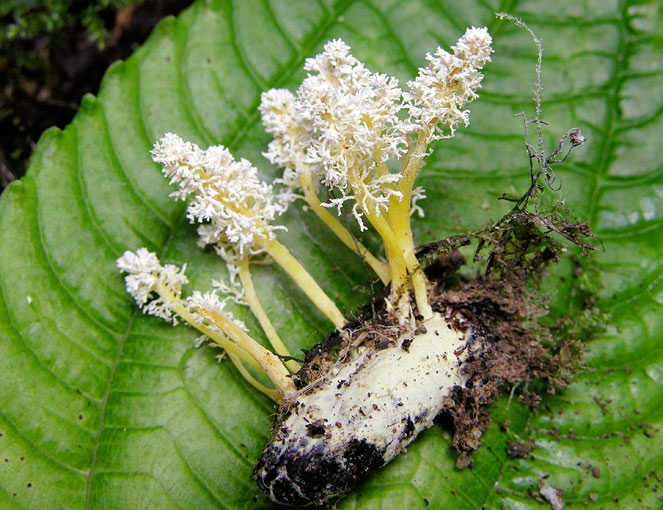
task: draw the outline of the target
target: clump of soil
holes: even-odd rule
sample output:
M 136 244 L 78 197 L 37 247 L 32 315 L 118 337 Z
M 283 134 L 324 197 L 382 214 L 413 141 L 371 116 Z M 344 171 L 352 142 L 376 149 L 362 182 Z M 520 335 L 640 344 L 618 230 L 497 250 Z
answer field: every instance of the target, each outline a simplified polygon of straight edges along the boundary
M 479 250 L 488 248 L 488 262 L 485 273 L 474 279 L 466 279 L 450 287 L 447 280 L 436 280 L 438 299 L 435 306 L 471 318 L 475 328 L 479 328 L 482 345 L 474 351 L 478 354 L 464 364 L 464 370 L 470 376 L 465 388 L 457 387 L 454 395 L 455 407 L 449 410 L 454 426 L 453 445 L 460 455 L 458 460 L 459 468 L 471 463 L 470 453 L 480 446 L 480 436 L 487 430 L 490 420 L 487 404 L 493 402 L 504 388 L 521 387 L 520 400 L 529 406 L 536 406 L 541 400 L 541 392 L 555 393 L 555 389 L 567 385 L 566 377 L 582 364 L 582 338 L 569 338 L 558 336 L 555 329 L 543 324 L 539 319 L 549 314 L 547 297 L 539 292 L 542 279 L 550 265 L 558 262 L 566 244 L 559 239 L 565 239 L 580 247 L 585 254 L 594 248 L 583 240 L 593 235 L 588 225 L 576 223 L 558 215 L 541 216 L 516 208 L 495 226 L 477 235 L 480 240 Z M 532 391 L 531 381 L 543 382 Z

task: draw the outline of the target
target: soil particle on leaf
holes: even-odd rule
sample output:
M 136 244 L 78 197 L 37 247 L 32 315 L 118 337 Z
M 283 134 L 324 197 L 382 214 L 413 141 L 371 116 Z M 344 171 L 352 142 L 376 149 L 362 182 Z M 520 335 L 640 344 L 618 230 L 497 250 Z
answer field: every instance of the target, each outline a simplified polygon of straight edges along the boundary
M 563 498 L 564 491 L 558 488 L 556 488 L 548 484 L 543 478 L 538 481 L 538 487 L 540 496 L 548 503 L 553 510 L 562 510 L 565 505 Z
M 530 442 L 514 441 L 508 443 L 507 450 L 508 455 L 513 458 L 524 458 L 528 457 L 531 452 L 535 447 L 534 443 Z

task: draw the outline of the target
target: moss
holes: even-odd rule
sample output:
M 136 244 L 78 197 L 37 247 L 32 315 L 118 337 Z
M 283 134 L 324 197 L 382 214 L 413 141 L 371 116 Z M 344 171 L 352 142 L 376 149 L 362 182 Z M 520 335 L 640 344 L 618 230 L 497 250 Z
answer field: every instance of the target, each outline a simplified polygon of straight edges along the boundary
M 49 38 L 57 38 L 65 29 L 80 25 L 84 27 L 100 48 L 104 46 L 107 33 L 108 19 L 113 19 L 118 11 L 127 6 L 143 3 L 139 0 L 95 0 L 91 1 L 77 0 L 57 0 L 53 1 L 35 0 L 15 0 L 8 2 L 4 2 L 0 10 L 1 21 L 0 26 L 0 48 L 4 50 L 8 42 L 29 39 L 39 36 L 45 36 Z

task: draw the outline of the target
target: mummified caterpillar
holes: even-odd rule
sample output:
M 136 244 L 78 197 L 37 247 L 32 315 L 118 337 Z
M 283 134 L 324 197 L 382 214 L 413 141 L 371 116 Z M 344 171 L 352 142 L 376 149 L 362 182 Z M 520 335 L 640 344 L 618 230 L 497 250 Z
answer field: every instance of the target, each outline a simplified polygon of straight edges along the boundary
M 345 341 L 350 345 L 338 360 L 281 406 L 287 409 L 287 415 L 276 421 L 274 435 L 255 466 L 254 476 L 262 490 L 275 501 L 292 505 L 319 503 L 339 496 L 354 486 L 357 481 L 373 470 L 380 467 L 402 452 L 419 433 L 433 424 L 433 420 L 445 406 L 452 405 L 452 388 L 464 385 L 466 378 L 461 371 L 462 362 L 467 358 L 473 335 L 472 328 L 459 316 L 452 319 L 437 313 L 427 321 L 416 321 L 403 327 L 368 326 L 358 332 L 347 332 L 354 337 Z M 313 358 L 311 364 L 325 364 Z

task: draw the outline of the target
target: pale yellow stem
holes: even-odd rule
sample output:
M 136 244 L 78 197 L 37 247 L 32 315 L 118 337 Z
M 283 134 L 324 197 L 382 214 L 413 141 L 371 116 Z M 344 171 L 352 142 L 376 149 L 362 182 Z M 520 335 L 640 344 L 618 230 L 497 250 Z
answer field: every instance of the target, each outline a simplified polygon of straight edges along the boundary
M 412 191 L 423 161 L 430 133 L 423 130 L 418 133 L 416 144 L 409 149 L 404 161 L 398 188 L 402 195 L 400 200 L 391 199 L 388 214 L 391 227 L 401 247 L 410 272 L 413 290 L 419 313 L 426 319 L 432 317 L 433 313 L 428 300 L 428 282 L 416 258 L 414 240 L 411 228 L 411 211 Z
M 228 326 L 232 326 L 231 331 L 244 333 L 241 342 L 229 338 L 225 335 L 209 327 L 203 322 L 196 319 L 186 306 L 166 287 L 160 286 L 157 291 L 163 299 L 172 303 L 177 314 L 186 322 L 221 347 L 227 354 L 237 369 L 251 385 L 275 401 L 279 401 L 282 395 L 288 394 L 295 389 L 291 379 L 284 383 L 281 371 L 275 364 L 281 362 L 277 358 L 277 362 L 265 358 L 264 353 L 276 357 L 261 346 L 240 329 L 229 319 L 224 315 L 215 311 L 204 309 L 197 310 L 201 315 L 221 329 L 224 333 L 228 331 Z M 255 379 L 245 367 L 244 362 L 256 369 L 265 373 L 277 386 L 277 390 L 268 388 Z M 269 371 L 265 369 L 266 365 L 270 367 Z M 264 350 L 262 353 L 256 346 Z
M 230 354 L 232 354 L 259 370 L 260 366 L 254 358 L 244 349 L 240 346 L 234 343 L 226 337 L 195 318 L 186 306 L 183 305 L 181 300 L 172 294 L 173 293 L 167 288 L 160 285 L 157 291 L 164 301 L 172 303 L 175 311 L 184 321 L 205 335 Z
M 410 215 L 412 196 L 412 192 L 415 181 L 420 171 L 427 146 L 429 136 L 427 132 L 423 130 L 418 133 L 417 141 L 415 145 L 410 147 L 406 155 L 403 159 L 403 166 L 401 170 L 401 179 L 398 184 L 398 191 L 403 195 L 399 201 L 395 196 L 390 201 L 389 211 L 390 223 L 399 240 L 414 253 L 414 244 L 411 230 Z
M 407 275 L 408 273 L 406 264 L 399 247 L 392 244 L 394 243 L 389 243 L 389 246 L 385 246 L 385 249 L 392 273 L 391 286 L 391 293 L 392 297 L 399 293 L 403 292 L 403 288 L 407 283 Z
M 395 235 L 384 214 L 377 215 L 373 209 L 363 211 L 368 220 L 382 238 L 391 274 L 391 292 L 392 298 L 403 292 L 402 286 L 407 282 L 407 277 L 409 270 L 408 266 L 398 239 Z M 356 189 L 355 194 L 357 202 L 361 204 L 363 198 L 361 189 Z
M 379 260 L 340 223 L 335 216 L 331 214 L 327 208 L 322 207 L 320 199 L 315 191 L 310 172 L 301 172 L 299 178 L 300 184 L 304 193 L 304 199 L 313 211 L 334 233 L 345 245 L 356 253 L 369 264 L 369 265 L 384 284 L 390 283 L 390 273 L 388 264 Z
M 273 383 L 281 395 L 288 395 L 296 390 L 294 382 L 290 377 L 290 374 L 280 359 L 273 353 L 258 343 L 224 314 L 214 310 L 201 308 L 197 310 L 201 315 L 215 324 L 235 343 L 243 348 L 258 363 L 259 367 Z
M 228 356 L 236 368 L 245 379 L 255 388 L 276 402 L 281 402 L 283 396 L 277 389 L 269 388 L 258 381 L 252 375 L 246 368 L 240 359 L 230 353 Z
M 342 313 L 335 304 L 320 287 L 317 283 L 301 264 L 292 255 L 287 248 L 275 239 L 267 240 L 258 239 L 257 241 L 267 252 L 291 277 L 310 299 L 319 309 L 334 325 L 339 330 L 343 328 L 347 321 Z
M 418 312 L 422 316 L 424 320 L 430 319 L 433 315 L 433 311 L 428 298 L 428 281 L 424 273 L 418 268 L 412 276 L 412 285 Z
M 395 242 L 400 247 L 401 253 L 410 276 L 415 299 L 419 313 L 426 319 L 432 317 L 432 311 L 428 299 L 428 282 L 425 275 L 419 266 L 419 263 L 416 257 L 414 241 L 410 225 L 410 216 L 409 207 L 407 209 L 397 208 L 393 211 L 389 210 L 389 223 L 391 226 Z
M 399 295 L 403 290 L 399 288 L 409 275 L 418 311 L 426 319 L 432 317 L 433 313 L 428 298 L 428 282 L 420 267 L 416 258 L 414 240 L 411 229 L 410 215 L 413 186 L 420 169 L 426 149 L 428 137 L 423 131 L 418 134 L 416 145 L 410 147 L 404 159 L 404 166 L 401 172 L 401 178 L 396 188 L 400 195 L 391 195 L 388 211 L 384 214 L 378 215 L 373 211 L 363 211 L 368 219 L 383 239 L 389 264 L 392 271 L 392 301 L 398 301 Z M 357 201 L 360 205 L 363 201 L 362 182 L 351 182 Z M 387 170 L 386 167 L 379 169 L 383 172 Z
M 428 319 L 434 315 L 428 299 L 428 283 L 426 277 L 420 269 L 413 250 L 410 251 L 408 246 L 403 247 L 394 233 L 383 215 L 378 217 L 374 214 L 366 214 L 368 219 L 381 236 L 385 245 L 388 260 L 392 269 L 392 277 L 391 300 L 394 305 L 400 307 L 406 303 L 402 301 L 410 293 L 404 294 L 404 289 L 409 275 L 414 294 L 418 312 L 424 319 Z
M 281 356 L 290 357 L 290 353 L 278 334 L 272 323 L 264 310 L 254 287 L 250 271 L 248 257 L 245 257 L 238 262 L 239 275 L 244 292 L 244 296 L 253 314 L 258 320 L 270 343 L 275 352 Z M 295 373 L 300 369 L 300 365 L 294 360 L 289 360 L 284 363 L 291 373 Z

